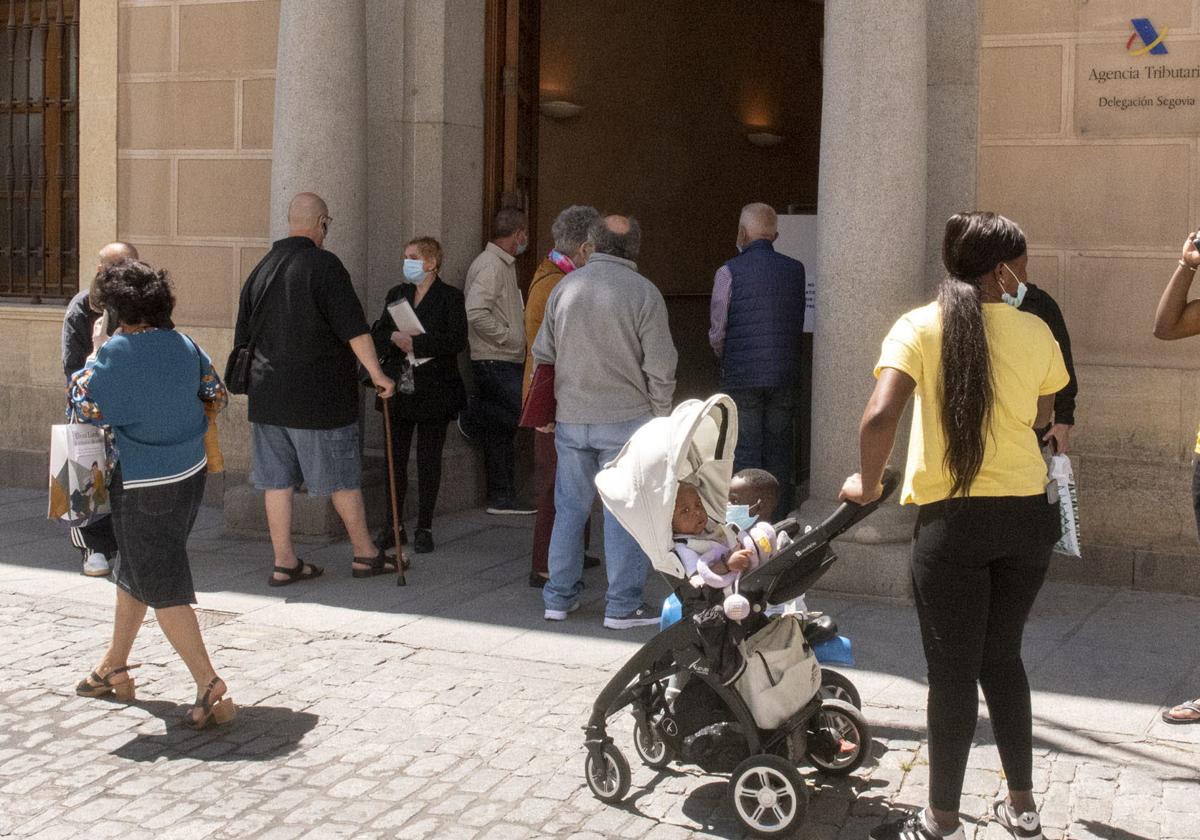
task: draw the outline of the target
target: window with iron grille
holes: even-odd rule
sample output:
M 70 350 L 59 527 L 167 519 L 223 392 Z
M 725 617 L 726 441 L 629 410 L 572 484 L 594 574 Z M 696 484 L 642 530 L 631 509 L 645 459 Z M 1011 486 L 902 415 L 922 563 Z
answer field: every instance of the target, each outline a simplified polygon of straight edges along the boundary
M 35 303 L 68 299 L 78 290 L 78 151 L 79 141 L 78 76 L 79 10 L 82 0 L 0 0 L 0 147 L 4 168 L 0 184 L 0 297 L 28 299 Z

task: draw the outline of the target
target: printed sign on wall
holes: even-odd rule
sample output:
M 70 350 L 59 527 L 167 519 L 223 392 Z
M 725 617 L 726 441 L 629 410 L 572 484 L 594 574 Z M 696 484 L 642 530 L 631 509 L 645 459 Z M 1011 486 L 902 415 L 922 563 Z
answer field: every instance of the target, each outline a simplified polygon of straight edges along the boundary
M 1184 136 L 1200 134 L 1200 38 L 1194 35 L 1173 37 L 1169 27 L 1157 25 L 1150 17 L 1131 18 L 1129 33 L 1114 34 L 1105 43 L 1081 43 L 1077 45 L 1075 59 L 1075 121 L 1080 136 Z

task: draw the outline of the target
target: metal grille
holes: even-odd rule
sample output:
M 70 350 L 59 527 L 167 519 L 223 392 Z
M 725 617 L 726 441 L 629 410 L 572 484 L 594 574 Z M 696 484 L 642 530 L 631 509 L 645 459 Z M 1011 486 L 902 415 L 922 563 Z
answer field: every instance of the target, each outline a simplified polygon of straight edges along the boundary
M 5 23 L 0 45 L 0 153 L 3 157 L 3 180 L 0 184 L 0 200 L 5 214 L 0 220 L 0 296 L 30 299 L 33 303 L 71 298 L 78 286 L 78 163 L 79 131 L 78 86 L 79 0 L 0 0 L 0 12 Z

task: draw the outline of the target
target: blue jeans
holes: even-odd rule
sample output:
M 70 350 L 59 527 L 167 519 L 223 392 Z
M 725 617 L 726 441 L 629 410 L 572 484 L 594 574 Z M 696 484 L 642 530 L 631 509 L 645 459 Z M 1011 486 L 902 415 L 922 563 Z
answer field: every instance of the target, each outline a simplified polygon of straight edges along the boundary
M 778 480 L 780 487 L 779 505 L 775 512 L 762 511 L 761 516 L 778 522 L 790 512 L 794 496 L 794 440 L 795 390 L 789 386 L 767 388 L 729 389 L 725 392 L 734 399 L 738 412 L 738 440 L 735 452 L 735 470 L 758 468 L 766 470 Z
M 477 391 L 462 419 L 464 427 L 472 437 L 478 437 L 484 454 L 486 482 L 486 496 L 488 504 L 512 504 L 516 493 L 515 480 L 515 437 L 522 404 L 521 400 L 523 364 L 501 361 L 472 361 L 472 367 Z
M 556 424 L 555 441 L 557 460 L 555 492 L 555 518 L 549 549 L 549 580 L 542 591 L 546 609 L 565 610 L 577 601 L 582 588 L 583 554 L 583 533 L 596 493 L 594 480 L 603 465 L 612 460 L 636 430 L 651 418 L 648 416 L 620 423 L 606 424 Z M 626 615 L 641 606 L 643 589 L 649 565 L 648 558 L 629 534 L 606 509 L 604 513 L 604 551 L 608 582 L 606 615 L 613 617 Z

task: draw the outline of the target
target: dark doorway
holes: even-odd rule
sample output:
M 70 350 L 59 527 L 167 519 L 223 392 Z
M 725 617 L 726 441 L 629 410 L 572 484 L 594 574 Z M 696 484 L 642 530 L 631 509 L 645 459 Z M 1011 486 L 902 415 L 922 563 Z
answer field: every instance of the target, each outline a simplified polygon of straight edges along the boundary
M 550 224 L 561 208 L 578 202 L 639 217 L 644 233 L 639 269 L 664 292 L 679 357 L 677 399 L 705 396 L 716 391 L 719 371 L 707 338 L 713 272 L 733 255 L 739 209 L 750 201 L 765 201 L 781 212 L 815 213 L 820 133 L 822 5 L 804 0 L 765 0 L 761 2 L 670 0 L 641 4 L 623 0 L 488 0 L 487 217 L 506 201 L 530 209 L 534 237 L 521 273 L 523 285 L 551 245 Z M 798 478 L 807 476 L 807 357 L 798 428 Z M 775 145 L 755 145 L 750 134 L 778 137 Z

